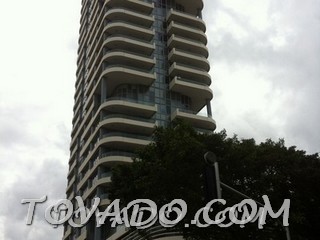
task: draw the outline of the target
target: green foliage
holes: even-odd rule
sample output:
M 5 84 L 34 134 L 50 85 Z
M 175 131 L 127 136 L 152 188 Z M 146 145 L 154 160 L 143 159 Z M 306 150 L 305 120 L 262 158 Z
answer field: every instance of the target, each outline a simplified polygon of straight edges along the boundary
M 178 227 L 182 229 L 185 236 L 189 239 L 285 239 L 285 234 L 277 221 L 269 219 L 264 230 L 257 230 L 257 223 L 247 224 L 244 229 L 237 226 L 224 229 L 214 226 L 202 229 L 194 227 L 188 228 L 181 228 L 186 223 L 190 223 L 196 211 L 205 205 L 203 201 L 204 192 L 201 187 L 203 183 L 199 176 L 203 172 L 204 164 L 203 156 L 206 151 L 211 151 L 218 155 L 221 178 L 223 182 L 259 201 L 262 195 L 268 195 L 273 208 L 278 210 L 286 198 L 291 199 L 290 216 L 289 220 L 292 239 L 318 239 L 319 232 L 320 200 L 320 162 L 318 154 L 308 155 L 303 151 L 298 150 L 294 147 L 286 148 L 283 138 L 276 142 L 269 139 L 258 145 L 254 139 L 240 139 L 236 136 L 228 139 L 226 131 L 209 134 L 199 134 L 192 128 L 184 123 L 179 123 L 166 128 L 157 128 L 154 134 L 154 141 L 146 147 L 138 151 L 137 157 L 132 164 L 119 166 L 114 169 L 113 180 L 111 188 L 111 195 L 113 199 L 119 198 L 124 205 L 137 198 L 145 198 L 154 200 L 160 207 L 174 199 L 184 199 L 188 205 L 188 214 Z M 222 196 L 228 202 L 230 206 L 241 201 L 240 197 L 223 189 Z

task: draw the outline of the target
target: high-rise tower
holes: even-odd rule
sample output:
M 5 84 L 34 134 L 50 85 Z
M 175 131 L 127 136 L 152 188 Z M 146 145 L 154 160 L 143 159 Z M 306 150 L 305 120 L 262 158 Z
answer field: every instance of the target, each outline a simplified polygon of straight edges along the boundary
M 94 197 L 101 197 L 101 209 L 105 208 L 110 202 L 108 198 L 108 188 L 111 178 L 111 168 L 116 164 L 130 163 L 134 150 L 149 144 L 155 126 L 165 126 L 173 120 L 179 118 L 189 121 L 197 130 L 204 132 L 214 130 L 216 126 L 212 118 L 210 102 L 213 96 L 210 89 L 211 79 L 208 73 L 209 69 L 207 42 L 205 33 L 206 27 L 201 15 L 203 0 L 82 0 L 81 21 L 76 77 L 74 113 L 68 177 L 67 198 L 73 201 L 75 196 L 81 196 L 89 208 Z M 125 229 L 96 228 L 93 220 L 81 229 L 65 226 L 63 240 L 84 240 L 117 239 Z M 206 116 L 197 115 L 204 107 L 207 111 Z

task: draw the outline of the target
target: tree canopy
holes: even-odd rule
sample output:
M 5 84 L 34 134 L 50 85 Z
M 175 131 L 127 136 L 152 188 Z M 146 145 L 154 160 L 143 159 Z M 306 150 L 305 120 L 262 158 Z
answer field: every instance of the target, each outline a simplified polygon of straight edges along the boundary
M 188 205 L 188 212 L 185 218 L 177 226 L 187 239 L 286 239 L 283 229 L 276 220 L 268 219 L 264 229 L 259 230 L 256 223 L 251 223 L 242 228 L 236 225 L 224 229 L 215 225 L 205 228 L 199 228 L 195 226 L 184 228 L 184 223 L 190 223 L 196 211 L 205 206 L 203 183 L 201 175 L 205 166 L 203 156 L 205 152 L 212 151 L 218 156 L 221 181 L 244 193 L 254 199 L 261 201 L 263 195 L 267 195 L 274 209 L 279 210 L 285 199 L 291 199 L 289 224 L 292 239 L 318 239 L 320 231 L 320 222 L 318 218 L 320 214 L 320 160 L 318 154 L 309 155 L 305 151 L 299 150 L 294 147 L 286 147 L 283 138 L 276 142 L 269 139 L 257 145 L 254 139 L 240 139 L 236 136 L 231 138 L 227 137 L 226 131 L 208 134 L 199 133 L 185 123 L 181 122 L 165 128 L 159 127 L 155 131 L 152 143 L 137 152 L 137 156 L 132 164 L 118 166 L 113 169 L 112 185 L 110 190 L 112 199 L 120 199 L 124 205 L 135 199 L 151 199 L 160 207 L 174 199 L 183 199 Z M 244 199 L 233 193 L 223 189 L 222 198 L 226 200 L 229 207 Z

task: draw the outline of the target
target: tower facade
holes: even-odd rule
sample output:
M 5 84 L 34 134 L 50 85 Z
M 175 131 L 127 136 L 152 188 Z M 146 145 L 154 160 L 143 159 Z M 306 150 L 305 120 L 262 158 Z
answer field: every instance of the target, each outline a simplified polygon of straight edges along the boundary
M 211 80 L 209 70 L 206 27 L 201 15 L 203 0 L 82 0 L 81 20 L 76 77 L 73 125 L 71 137 L 67 193 L 67 198 L 74 202 L 74 196 L 81 196 L 87 207 L 91 206 L 93 197 L 101 198 L 100 210 L 109 205 L 108 190 L 112 174 L 111 169 L 114 165 L 131 163 L 134 150 L 150 143 L 155 126 L 165 126 L 175 119 L 184 119 L 200 132 L 213 131 L 216 126 L 212 116 L 210 102 L 213 96 L 210 86 Z M 63 240 L 83 240 L 118 239 L 126 233 L 125 228 L 113 229 L 106 227 L 96 228 L 94 220 L 82 228 L 72 228 L 66 224 Z M 200 116 L 199 111 L 206 108 L 206 116 Z

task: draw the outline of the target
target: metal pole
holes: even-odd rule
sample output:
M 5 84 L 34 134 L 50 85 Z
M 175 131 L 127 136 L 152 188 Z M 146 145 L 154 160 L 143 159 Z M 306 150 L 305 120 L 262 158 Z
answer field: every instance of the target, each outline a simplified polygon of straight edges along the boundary
M 284 226 L 284 227 L 286 234 L 287 240 L 291 240 L 289 227 L 288 226 Z
M 221 184 L 220 180 L 219 169 L 218 162 L 215 162 L 214 164 L 215 172 L 216 184 L 217 198 L 220 199 L 222 198 L 221 189 L 220 182 Z
M 215 154 L 214 153 L 209 151 L 205 153 L 204 158 L 207 164 L 212 166 L 213 165 L 215 169 L 216 187 L 218 200 L 222 198 L 221 192 L 221 188 L 220 186 L 224 187 L 229 190 L 245 198 L 246 199 L 251 199 L 256 202 L 259 206 L 264 207 L 264 204 L 261 203 L 253 199 L 239 191 L 227 185 L 220 181 L 219 168 L 217 159 Z M 284 229 L 286 233 L 286 238 L 287 240 L 291 240 L 289 228 L 288 226 L 283 226 Z M 277 221 L 279 221 L 278 218 Z
M 259 206 L 264 207 L 264 204 L 261 203 L 257 201 L 242 193 L 226 184 L 225 184 L 222 182 L 220 182 L 221 186 L 222 186 L 231 191 L 247 199 L 251 199 L 256 202 Z M 284 229 L 286 234 L 286 238 L 287 240 L 291 240 L 289 228 L 288 226 L 283 226 Z M 279 221 L 278 218 L 277 221 Z
M 220 182 L 221 186 L 225 187 L 226 188 L 231 191 L 232 191 L 237 194 L 240 195 L 246 199 L 251 199 L 255 201 L 259 206 L 264 207 L 264 204 L 261 203 L 253 199 L 239 191 L 233 188 L 228 185 L 223 183 L 224 182 Z

